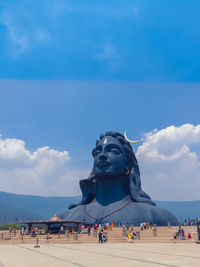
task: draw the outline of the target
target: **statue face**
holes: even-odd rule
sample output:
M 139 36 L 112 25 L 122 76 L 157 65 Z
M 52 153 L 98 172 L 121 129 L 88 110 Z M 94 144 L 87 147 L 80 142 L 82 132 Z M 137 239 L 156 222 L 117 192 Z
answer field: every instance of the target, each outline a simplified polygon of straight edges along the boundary
M 93 169 L 94 173 L 96 176 L 107 175 L 118 175 L 125 172 L 126 166 L 125 156 L 125 152 L 123 147 L 119 141 L 115 138 L 111 136 L 107 136 L 100 140 L 100 141 L 96 148 L 93 151 L 94 162 Z

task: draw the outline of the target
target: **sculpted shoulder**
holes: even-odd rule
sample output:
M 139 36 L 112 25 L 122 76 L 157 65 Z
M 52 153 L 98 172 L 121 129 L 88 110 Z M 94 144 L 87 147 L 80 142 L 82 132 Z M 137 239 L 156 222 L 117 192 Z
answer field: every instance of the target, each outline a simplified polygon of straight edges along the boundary
M 104 206 L 100 205 L 96 200 L 86 206 L 81 204 L 73 209 L 67 211 L 61 215 L 58 215 L 62 218 L 65 218 L 65 220 L 86 221 L 84 222 L 94 223 L 99 220 L 102 223 L 116 221 L 114 222 L 120 221 L 122 217 L 124 223 L 133 224 L 133 221 L 135 226 L 139 226 L 142 221 L 150 222 L 159 226 L 167 226 L 168 222 L 172 225 L 178 225 L 179 223 L 175 216 L 167 210 L 159 207 L 150 205 L 145 203 L 134 202 L 130 202 L 128 205 L 121 209 L 119 208 L 124 206 L 128 202 L 126 197 L 124 200 L 110 204 L 111 205 Z
M 156 207 L 152 207 L 152 215 L 154 219 L 155 222 L 156 220 L 156 224 L 159 225 L 163 226 L 169 224 L 168 223 L 168 222 L 172 225 L 174 225 L 178 226 L 179 224 L 179 222 L 177 218 L 169 211 L 163 208 L 155 206 Z M 167 224 L 166 223 L 167 221 Z
M 131 202 L 125 209 L 121 210 L 119 215 L 124 217 L 127 221 L 127 223 L 130 223 L 134 221 L 134 225 L 139 225 L 143 221 L 150 222 L 157 225 L 158 226 L 167 226 L 168 222 L 172 225 L 179 225 L 179 223 L 176 217 L 169 211 L 163 208 L 155 206 L 150 205 L 145 203 L 135 202 Z

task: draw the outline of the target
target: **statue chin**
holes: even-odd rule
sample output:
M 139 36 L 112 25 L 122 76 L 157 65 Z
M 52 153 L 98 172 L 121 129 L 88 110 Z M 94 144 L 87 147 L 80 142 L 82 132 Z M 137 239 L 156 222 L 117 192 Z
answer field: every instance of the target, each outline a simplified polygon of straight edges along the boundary
M 95 177 L 99 178 L 98 177 L 102 179 L 105 178 L 105 179 L 112 178 L 123 175 L 124 173 L 125 172 L 121 172 L 117 171 L 117 172 L 112 171 L 107 170 L 103 171 L 99 171 L 95 172 L 94 171 Z

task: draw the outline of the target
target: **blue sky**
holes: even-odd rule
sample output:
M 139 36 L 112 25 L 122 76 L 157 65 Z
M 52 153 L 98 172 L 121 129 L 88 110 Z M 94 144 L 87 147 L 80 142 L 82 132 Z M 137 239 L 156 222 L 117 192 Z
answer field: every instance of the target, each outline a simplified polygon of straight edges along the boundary
M 199 145 L 200 141 L 199 119 L 200 109 L 199 105 L 200 95 L 200 40 L 199 1 L 155 1 L 151 0 L 129 1 L 115 0 L 96 2 L 76 0 L 33 0 L 1 0 L 0 5 L 0 123 L 0 190 L 10 192 L 46 195 L 79 195 L 78 179 L 87 177 L 92 167 L 91 151 L 99 134 L 109 130 L 115 130 L 123 133 L 126 128 L 129 139 L 143 140 L 133 148 L 138 158 L 141 170 L 143 187 L 155 200 L 190 200 L 199 199 L 200 175 Z M 180 193 L 171 190 L 174 186 L 173 182 L 183 185 Z M 154 184 L 158 184 L 155 191 Z
M 79 195 L 80 191 L 78 181 L 83 178 L 87 178 L 91 170 L 93 161 L 91 152 L 100 133 L 110 130 L 115 130 L 123 133 L 126 128 L 129 139 L 138 139 L 142 141 L 133 147 L 139 162 L 143 187 L 155 200 L 198 200 L 200 183 L 200 136 L 199 111 L 200 88 L 199 84 L 189 83 L 154 83 L 115 82 L 67 81 L 0 80 L 0 96 L 1 100 L 0 111 L 0 165 L 0 190 L 10 192 L 27 194 L 48 195 Z M 177 184 L 181 185 L 181 190 L 177 193 Z
M 88 157 L 100 133 L 104 133 L 107 130 L 114 130 L 123 132 L 126 128 L 131 139 L 141 139 L 145 133 L 151 131 L 156 128 L 160 130 L 170 125 L 174 125 L 179 126 L 186 123 L 198 124 L 200 108 L 199 106 L 200 92 L 199 84 L 160 84 L 116 82 L 84 82 L 52 81 L 28 81 L 2 80 L 0 83 L 1 88 L 0 95 L 2 101 L 0 107 L 0 112 L 3 116 L 0 117 L 0 131 L 3 137 L 16 138 L 26 140 L 27 146 L 32 151 L 39 146 L 49 146 L 59 150 L 70 149 L 75 158 L 83 157 L 77 164 L 88 164 Z M 134 146 L 136 151 L 137 145 Z
M 74 1 L 70 0 L 2 0 L 0 4 L 0 36 L 1 40 L 0 49 L 0 78 L 8 79 L 12 78 L 19 79 L 98 80 L 112 80 L 144 82 L 199 82 L 200 62 L 200 38 L 199 15 L 200 2 L 196 0 L 191 1 L 187 0 L 164 1 L 144 0 L 137 1 L 131 0 L 124 1 L 120 0 L 100 1 L 95 2 L 78 0 Z

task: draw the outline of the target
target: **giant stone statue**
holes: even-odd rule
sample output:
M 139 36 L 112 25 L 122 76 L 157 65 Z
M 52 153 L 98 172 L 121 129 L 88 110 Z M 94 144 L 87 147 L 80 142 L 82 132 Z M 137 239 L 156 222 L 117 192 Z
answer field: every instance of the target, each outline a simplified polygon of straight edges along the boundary
M 63 220 L 78 221 L 83 221 L 91 223 L 119 222 L 138 225 L 143 221 L 150 222 L 159 226 L 167 225 L 169 221 L 173 225 L 178 225 L 178 220 L 172 213 L 165 209 L 156 206 L 149 196 L 142 190 L 141 186 L 140 173 L 138 163 L 130 143 L 131 141 L 118 132 L 109 131 L 104 134 L 100 135 L 100 139 L 96 141 L 96 146 L 92 152 L 94 159 L 93 169 L 87 179 L 80 180 L 80 185 L 82 192 L 82 199 L 79 204 L 70 206 L 67 211 L 63 212 L 60 216 Z

